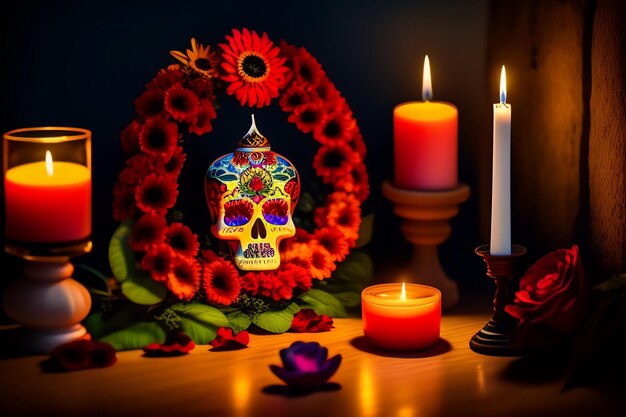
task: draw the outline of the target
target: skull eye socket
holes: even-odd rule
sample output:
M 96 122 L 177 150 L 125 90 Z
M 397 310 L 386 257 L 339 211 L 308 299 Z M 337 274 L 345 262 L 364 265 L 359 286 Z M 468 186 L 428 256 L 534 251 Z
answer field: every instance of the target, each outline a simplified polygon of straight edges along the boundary
M 244 225 L 248 223 L 252 217 L 254 213 L 254 208 L 251 202 L 246 200 L 241 199 L 227 202 L 224 206 L 225 212 L 224 222 L 229 226 L 240 226 Z
M 286 201 L 281 199 L 272 199 L 267 201 L 263 204 L 262 211 L 264 217 L 267 222 L 274 225 L 284 225 L 289 221 L 288 212 L 288 205 Z

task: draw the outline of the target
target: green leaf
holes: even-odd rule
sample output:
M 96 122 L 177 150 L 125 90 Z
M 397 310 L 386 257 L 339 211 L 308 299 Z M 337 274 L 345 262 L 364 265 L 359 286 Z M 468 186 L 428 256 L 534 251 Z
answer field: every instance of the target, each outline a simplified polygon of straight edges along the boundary
M 602 291 L 607 291 L 618 290 L 626 287 L 626 274 L 622 274 L 618 275 L 615 275 L 593 288 Z
M 230 323 L 230 327 L 237 333 L 248 328 L 251 324 L 251 318 L 246 314 L 240 311 L 235 311 L 227 314 L 228 319 Z
M 98 339 L 104 335 L 105 323 L 102 312 L 99 312 L 88 315 L 82 322 L 82 323 L 86 328 L 93 338 Z
M 336 292 L 331 294 L 338 299 L 344 307 L 354 307 L 358 306 L 361 302 L 361 297 L 359 292 Z
M 152 343 L 163 343 L 165 339 L 165 330 L 155 322 L 137 322 L 129 326 L 106 335 L 100 339 L 100 341 L 110 343 L 117 351 L 121 350 L 140 349 Z
M 304 308 L 311 308 L 319 315 L 326 315 L 333 318 L 347 317 L 347 313 L 344 307 L 338 298 L 324 291 L 317 289 L 312 289 L 299 297 L 305 302 Z
M 136 271 L 136 264 L 134 256 L 134 253 L 130 247 L 129 239 L 132 229 L 133 221 L 127 220 L 119 225 L 112 237 L 109 244 L 109 250 L 108 254 L 110 267 L 114 275 L 119 282 L 124 282 L 128 277 L 128 276 Z
M 210 343 L 216 337 L 217 333 L 217 327 L 203 322 L 201 322 L 187 316 L 181 316 L 181 322 L 183 331 L 197 344 L 201 345 Z
M 254 319 L 253 323 L 262 329 L 274 333 L 283 333 L 290 329 L 294 314 L 298 312 L 301 308 L 295 303 L 291 303 L 286 309 L 278 311 L 268 311 L 260 314 Z
M 353 251 L 346 259 L 345 261 L 338 265 L 337 269 L 332 275 L 332 281 L 339 282 L 344 282 L 364 284 L 368 284 L 373 279 L 373 264 L 369 255 L 361 251 Z
M 217 327 L 229 327 L 230 323 L 225 314 L 216 308 L 200 303 L 177 303 L 169 308 L 174 311 L 182 317 L 186 316 L 199 322 Z
M 358 234 L 358 238 L 356 242 L 356 248 L 362 247 L 371 241 L 373 233 L 374 219 L 374 213 L 372 213 L 363 217 L 362 217 Z
M 153 280 L 151 277 L 144 273 L 136 271 L 134 275 L 129 275 L 125 281 L 121 283 L 121 289 L 123 294 L 131 301 L 137 304 L 144 305 L 153 305 L 162 301 L 167 296 L 167 290 L 165 286 Z

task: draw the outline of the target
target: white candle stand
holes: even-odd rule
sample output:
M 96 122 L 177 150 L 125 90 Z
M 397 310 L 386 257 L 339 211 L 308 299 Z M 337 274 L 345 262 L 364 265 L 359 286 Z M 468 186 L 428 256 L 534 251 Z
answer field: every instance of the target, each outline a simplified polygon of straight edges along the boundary
M 15 321 L 23 326 L 20 330 L 19 342 L 24 350 L 40 353 L 48 353 L 60 344 L 79 339 L 91 337 L 80 323 L 89 313 L 91 305 L 91 297 L 86 288 L 71 277 L 74 270 L 69 257 L 32 257 L 26 260 L 24 275 L 9 285 L 4 294 L 3 303 L 6 314 Z

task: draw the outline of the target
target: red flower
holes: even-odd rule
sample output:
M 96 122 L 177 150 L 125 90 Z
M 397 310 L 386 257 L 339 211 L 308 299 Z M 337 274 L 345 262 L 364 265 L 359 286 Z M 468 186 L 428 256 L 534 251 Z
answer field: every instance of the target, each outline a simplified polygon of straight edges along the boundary
M 131 153 L 136 153 L 139 149 L 139 134 L 142 128 L 142 124 L 135 120 L 122 131 L 121 135 L 121 139 L 122 149 L 126 152 Z
M 200 109 L 200 101 L 198 97 L 194 92 L 179 85 L 177 85 L 168 89 L 165 93 L 165 108 L 172 116 L 176 121 L 191 124 L 193 123 Z
M 261 274 L 266 274 L 263 272 L 248 272 L 240 277 L 241 283 L 241 290 L 248 292 L 253 295 L 257 295 L 259 290 L 259 278 Z
M 341 96 L 339 92 L 336 88 L 334 84 L 326 77 L 321 77 L 320 81 L 315 90 L 318 97 L 323 101 L 329 103 L 335 103 L 339 101 Z
M 356 122 L 351 115 L 342 112 L 334 111 L 326 117 L 322 123 L 316 125 L 313 136 L 318 141 L 323 144 L 342 142 L 348 141 L 356 133 Z
M 366 200 L 369 194 L 369 181 L 367 172 L 363 163 L 359 163 L 354 165 L 353 165 L 349 174 L 340 177 L 334 185 L 335 189 L 339 191 L 345 191 L 343 192 L 354 194 L 359 201 L 363 201 Z
M 366 155 L 366 147 L 362 135 L 357 128 L 351 139 L 348 142 L 351 148 L 360 156 L 361 160 L 364 160 Z
M 147 83 L 146 88 L 151 89 L 156 89 L 164 91 L 177 84 L 181 83 L 184 79 L 183 73 L 177 68 L 169 68 L 160 70 L 156 77 L 148 84 Z
M 309 89 L 314 90 L 320 81 L 325 75 L 319 62 L 304 48 L 300 47 L 297 54 L 292 57 L 293 63 L 294 82 L 300 82 L 306 84 Z
M 153 343 L 144 347 L 145 356 L 150 357 L 164 357 L 185 355 L 195 348 L 195 344 L 189 336 L 182 332 L 176 332 L 174 333 L 170 333 L 163 344 Z
M 197 115 L 195 122 L 189 126 L 189 132 L 194 133 L 199 136 L 209 132 L 212 130 L 211 120 L 215 119 L 217 116 L 212 102 L 208 100 L 202 100 L 201 103 L 200 109 Z
M 155 174 L 149 174 L 137 187 L 135 197 L 138 207 L 145 212 L 162 212 L 174 206 L 178 193 L 176 180 L 171 177 Z
M 144 256 L 141 262 L 141 268 L 144 270 L 149 272 L 153 280 L 160 282 L 165 282 L 167 279 L 170 272 L 174 255 L 169 245 L 163 243 L 152 246 Z
M 559 348 L 577 330 L 583 319 L 586 305 L 587 287 L 584 271 L 578 252 L 578 248 L 575 244 L 571 249 L 561 249 L 550 253 L 537 261 L 520 280 L 520 290 L 516 292 L 516 297 L 514 303 L 505 307 L 505 311 L 520 321 L 512 336 L 512 343 L 520 349 L 541 351 Z
M 228 43 L 219 45 L 223 51 L 222 55 L 223 61 L 221 66 L 223 71 L 222 78 L 228 85 L 226 90 L 229 95 L 235 95 L 242 105 L 256 106 L 260 108 L 269 104 L 271 99 L 277 97 L 280 84 L 283 80 L 288 69 L 284 65 L 285 59 L 279 55 L 280 50 L 270 41 L 265 32 L 261 37 L 255 32 L 244 28 L 242 33 L 234 28 L 232 36 L 226 36 Z
M 178 146 L 170 159 L 167 163 L 163 164 L 163 171 L 170 176 L 176 178 L 178 177 L 181 171 L 183 166 L 186 159 L 186 155 L 183 151 L 182 147 Z
M 122 222 L 132 217 L 136 214 L 135 197 L 135 191 L 134 187 L 130 187 L 123 183 L 119 182 L 115 185 L 113 192 L 113 216 L 116 221 Z
M 189 88 L 202 100 L 206 100 L 212 102 L 214 98 L 214 85 L 212 81 L 204 77 L 196 78 L 189 81 Z
M 206 263 L 202 275 L 204 288 L 209 301 L 217 304 L 226 305 L 230 305 L 239 295 L 241 288 L 241 284 L 238 273 L 236 269 L 231 262 L 220 260 L 213 261 L 215 262 Z
M 349 252 L 350 250 L 349 244 L 346 240 L 342 232 L 335 228 L 322 228 L 315 231 L 313 238 L 319 243 L 319 244 L 327 250 L 333 261 L 343 261 Z
M 109 343 L 101 343 L 83 339 L 70 342 L 61 345 L 57 347 L 51 352 L 50 357 L 46 365 L 52 369 L 59 369 L 67 371 L 72 371 L 93 368 L 99 368 L 111 366 L 117 362 L 115 349 Z
M 188 300 L 192 298 L 199 289 L 201 277 L 200 276 L 200 265 L 197 259 L 179 256 L 175 256 L 173 260 L 171 268 L 167 278 L 166 284 L 169 290 L 181 300 Z
M 325 315 L 317 315 L 313 309 L 303 309 L 294 315 L 290 331 L 305 333 L 312 333 L 330 331 L 333 327 L 333 319 Z
M 131 248 L 135 251 L 147 251 L 152 246 L 163 242 L 167 228 L 167 224 L 165 219 L 163 216 L 156 214 L 144 214 L 133 227 L 129 240 Z
M 311 103 L 306 103 L 295 108 L 293 113 L 288 118 L 288 122 L 295 123 L 299 130 L 305 133 L 308 133 L 314 130 L 317 126 L 323 122 L 325 115 L 322 105 L 318 102 L 309 102 Z
M 291 112 L 301 105 L 309 103 L 311 100 L 309 93 L 305 89 L 303 85 L 297 84 L 292 84 L 282 95 L 279 101 L 279 104 L 282 110 L 286 112 Z
M 164 109 L 164 92 L 161 90 L 155 89 L 151 89 L 144 92 L 139 98 L 135 100 L 135 107 L 138 114 L 145 119 L 149 119 L 158 116 Z
M 219 259 L 219 257 L 214 251 L 210 249 L 206 249 L 206 250 L 201 251 L 202 258 L 207 262 L 212 262 L 218 259 Z
M 357 154 L 345 143 L 334 143 L 332 144 L 324 145 L 319 148 L 313 160 L 313 166 L 318 176 L 322 177 L 324 182 L 332 184 L 350 172 L 353 166 L 360 164 L 360 160 Z
M 260 177 L 256 176 L 254 177 L 253 177 L 248 185 L 248 187 L 254 191 L 255 193 L 259 193 L 265 186 L 264 182 L 262 181 Z
M 159 172 L 159 167 L 154 158 L 148 155 L 140 153 L 133 156 L 126 161 L 126 166 L 119 175 L 119 181 L 129 186 L 137 185 L 140 181 L 148 175 L 154 172 Z
M 193 257 L 197 255 L 199 249 L 198 236 L 192 233 L 191 229 L 181 223 L 172 223 L 167 230 L 165 240 L 172 249 L 172 250 L 180 255 Z
M 141 150 L 147 154 L 169 161 L 176 147 L 178 140 L 178 129 L 176 124 L 168 121 L 164 118 L 160 117 L 148 120 L 142 129 L 139 135 L 139 142 Z
M 239 349 L 245 347 L 249 344 L 249 335 L 247 331 L 241 331 L 235 335 L 234 334 L 231 328 L 220 327 L 217 332 L 216 338 L 212 341 L 210 343 L 214 350 L 218 349 L 223 350 Z
M 352 248 L 358 238 L 361 216 L 360 203 L 354 195 L 340 192 L 334 192 L 328 197 L 326 206 L 315 209 L 314 216 L 314 221 L 318 227 L 335 227 L 341 231 Z
M 308 267 L 291 262 L 282 262 L 280 267 L 277 271 L 278 276 L 286 282 L 295 282 L 295 287 L 304 292 L 309 290 L 312 285 L 312 277 Z

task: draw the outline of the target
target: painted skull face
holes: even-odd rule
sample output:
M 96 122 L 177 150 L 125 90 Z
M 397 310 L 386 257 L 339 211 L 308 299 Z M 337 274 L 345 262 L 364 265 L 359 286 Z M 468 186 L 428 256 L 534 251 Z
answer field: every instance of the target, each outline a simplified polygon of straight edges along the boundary
M 222 156 L 212 163 L 208 170 L 205 185 L 207 200 L 214 223 L 212 230 L 213 234 L 220 239 L 234 241 L 231 246 L 235 263 L 240 270 L 273 270 L 280 266 L 279 244 L 282 239 L 294 236 L 295 228 L 292 217 L 299 195 L 300 186 L 298 173 L 288 160 L 270 150 L 269 146 L 249 148 L 238 148 L 235 152 Z

